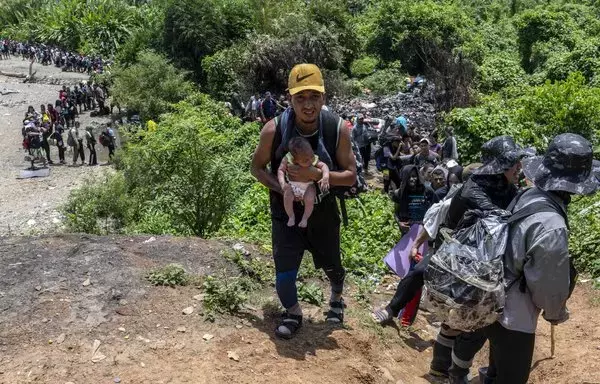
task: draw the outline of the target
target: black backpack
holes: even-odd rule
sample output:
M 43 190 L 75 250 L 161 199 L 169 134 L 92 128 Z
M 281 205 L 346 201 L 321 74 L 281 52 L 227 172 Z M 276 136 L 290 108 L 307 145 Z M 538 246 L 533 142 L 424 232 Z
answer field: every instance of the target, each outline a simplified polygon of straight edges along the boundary
M 106 131 L 102 131 L 99 137 L 99 141 L 102 146 L 106 147 L 110 145 L 111 139 L 109 135 Z
M 321 193 L 318 197 L 318 201 L 330 193 L 337 197 L 340 201 L 340 206 L 344 225 L 348 226 L 347 208 L 346 210 L 345 199 L 358 198 L 360 194 L 367 191 L 368 187 L 364 177 L 363 163 L 358 147 L 350 135 L 352 150 L 356 160 L 357 174 L 356 181 L 353 186 L 349 187 L 337 186 L 331 187 L 330 191 L 326 193 Z M 336 152 L 339 140 L 339 133 L 341 129 L 346 129 L 345 123 L 343 119 L 331 112 L 322 109 L 320 116 L 319 133 L 320 137 L 319 140 L 323 145 L 331 160 L 332 166 L 331 170 L 334 171 L 339 169 L 336 158 Z M 288 108 L 280 115 L 275 117 L 276 131 L 276 138 L 273 144 L 274 151 L 273 154 L 279 157 L 283 157 L 284 153 L 276 153 L 280 149 L 287 149 L 287 145 L 284 141 L 289 141 L 291 136 L 289 120 L 293 110 Z

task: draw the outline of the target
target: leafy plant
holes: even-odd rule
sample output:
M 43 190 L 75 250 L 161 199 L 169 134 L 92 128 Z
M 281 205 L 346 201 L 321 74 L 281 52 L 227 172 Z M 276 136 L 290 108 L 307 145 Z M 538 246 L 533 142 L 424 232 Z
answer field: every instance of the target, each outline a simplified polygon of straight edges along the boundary
M 184 286 L 188 284 L 189 278 L 184 269 L 181 265 L 175 264 L 170 264 L 164 267 L 155 269 L 150 272 L 146 275 L 146 279 L 154 285 L 159 286 L 168 286 L 172 287 L 179 286 Z
M 321 287 L 313 283 L 309 283 L 299 282 L 298 285 L 298 299 L 301 301 L 318 306 L 322 305 L 324 301 L 324 295 Z
M 172 111 L 174 105 L 192 94 L 194 88 L 193 84 L 185 80 L 185 73 L 178 70 L 163 56 L 151 51 L 142 51 L 137 58 L 137 63 L 130 66 L 117 68 L 114 74 L 114 83 L 112 94 L 114 100 L 131 112 L 138 112 L 144 121 L 152 119 L 157 120 L 161 114 Z
M 376 95 L 384 95 L 396 93 L 406 89 L 406 81 L 407 75 L 402 71 L 400 62 L 394 62 L 384 69 L 376 70 L 371 74 L 363 79 L 362 80 L 362 84 Z
M 96 180 L 90 180 L 81 187 L 72 191 L 66 202 L 61 208 L 66 218 L 66 226 L 69 231 L 96 234 L 101 234 L 121 232 L 130 217 L 132 203 L 132 199 L 127 193 L 127 187 L 123 175 L 118 173 L 108 173 Z
M 247 300 L 248 280 L 237 277 L 224 277 L 219 278 L 212 276 L 207 276 L 203 283 L 202 288 L 205 295 L 203 304 L 207 318 L 213 320 L 216 313 L 228 313 L 233 314 L 239 312 L 244 304 Z
M 366 305 L 370 303 L 370 295 L 372 294 L 376 287 L 375 281 L 368 279 L 355 278 L 353 281 L 356 290 L 353 296 L 358 302 Z
M 242 252 L 236 251 L 226 254 L 226 257 L 237 265 L 243 275 L 248 277 L 254 280 L 258 283 L 262 285 L 273 282 L 275 274 L 273 265 L 258 257 L 245 256 Z
M 353 61 L 350 67 L 351 74 L 355 77 L 359 77 L 359 78 L 367 76 L 373 73 L 376 69 L 380 61 L 376 57 L 368 56 L 364 57 L 360 58 Z
M 570 231 L 569 242 L 569 250 L 571 255 L 575 261 L 579 271 L 591 274 L 592 278 L 600 278 L 600 259 L 598 256 L 600 253 L 600 195 L 596 195 L 591 197 L 584 197 L 576 198 L 569 206 Z

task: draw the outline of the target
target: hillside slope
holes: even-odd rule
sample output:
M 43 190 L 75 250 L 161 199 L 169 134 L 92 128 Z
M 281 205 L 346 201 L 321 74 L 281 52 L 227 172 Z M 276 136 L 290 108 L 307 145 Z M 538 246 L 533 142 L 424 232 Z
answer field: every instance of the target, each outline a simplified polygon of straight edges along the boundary
M 236 267 L 221 255 L 231 248 L 228 244 L 194 238 L 150 237 L 99 237 L 83 235 L 2 238 L 0 242 L 0 383 L 114 383 L 117 377 L 123 383 L 424 383 L 430 382 L 426 376 L 435 330 L 422 314 L 411 331 L 392 327 L 378 328 L 368 321 L 369 308 L 362 307 L 352 299 L 353 287 L 348 292 L 347 324 L 345 328 L 330 327 L 323 322 L 322 307 L 304 306 L 308 320 L 295 341 L 281 341 L 273 337 L 277 305 L 271 288 L 252 296 L 250 303 L 239 317 L 218 317 L 214 323 L 205 321 L 201 302 L 194 299 L 201 291 L 192 286 L 174 288 L 152 287 L 143 277 L 149 269 L 173 262 L 181 263 L 187 271 L 201 276 L 211 274 L 222 276 L 236 273 Z M 557 329 L 557 358 L 549 361 L 549 325 L 540 323 L 531 383 L 600 383 L 600 295 L 585 284 L 579 284 L 570 303 L 571 321 Z M 381 286 L 382 293 L 372 298 L 375 303 L 386 301 L 391 293 Z M 194 306 L 192 315 L 183 315 L 182 310 Z M 92 353 L 95 339 L 100 343 L 97 353 Z M 239 362 L 230 358 L 231 352 L 239 357 Z M 205 340 L 207 333 L 214 337 Z

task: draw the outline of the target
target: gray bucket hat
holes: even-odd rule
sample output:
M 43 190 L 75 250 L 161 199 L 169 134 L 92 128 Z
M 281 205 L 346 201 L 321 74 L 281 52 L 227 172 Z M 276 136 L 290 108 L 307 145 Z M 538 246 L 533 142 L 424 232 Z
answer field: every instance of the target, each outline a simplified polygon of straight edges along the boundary
M 550 144 L 545 155 L 523 160 L 523 169 L 525 176 L 533 182 L 535 186 L 546 191 L 564 191 L 575 194 L 582 195 L 594 194 L 600 187 L 600 182 L 597 175 L 593 169 L 593 152 L 591 143 L 581 136 L 575 134 L 567 133 L 556 136 Z
M 512 137 L 506 135 L 496 137 L 485 143 L 482 147 L 482 154 L 481 158 L 483 166 L 474 171 L 473 174 L 478 175 L 491 175 L 503 173 L 511 168 L 525 157 L 529 155 L 530 153 L 524 150 L 516 143 Z

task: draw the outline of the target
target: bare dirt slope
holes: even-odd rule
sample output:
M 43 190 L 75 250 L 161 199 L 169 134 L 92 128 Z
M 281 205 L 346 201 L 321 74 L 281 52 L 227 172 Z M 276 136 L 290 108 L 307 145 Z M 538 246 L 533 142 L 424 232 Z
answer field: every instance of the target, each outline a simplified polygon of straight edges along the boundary
M 54 103 L 58 97 L 58 92 L 63 85 L 73 85 L 88 79 L 87 75 L 76 73 L 64 72 L 53 66 L 43 66 L 36 63 L 33 68 L 40 83 L 24 84 L 21 79 L 0 75 L 0 91 L 14 90 L 19 92 L 0 95 L 0 181 L 0 235 L 13 234 L 28 234 L 43 233 L 61 226 L 61 218 L 57 208 L 64 200 L 72 188 L 79 185 L 88 177 L 97 177 L 107 168 L 103 167 L 78 167 L 52 166 L 50 177 L 37 179 L 17 180 L 20 170 L 29 166 L 24 160 L 25 152 L 22 148 L 22 138 L 21 131 L 23 118 L 28 106 L 32 104 L 38 112 L 41 104 Z M 18 73 L 29 73 L 29 62 L 14 58 L 10 60 L 0 60 L 0 71 Z M 109 119 L 98 117 L 91 118 L 87 112 L 80 116 L 82 127 L 104 123 Z M 56 147 L 51 147 L 51 159 L 57 162 L 58 154 Z M 105 157 L 105 150 L 98 144 L 99 158 Z M 65 154 L 68 161 L 72 155 L 70 151 Z
M 213 323 L 204 321 L 202 303 L 193 298 L 201 292 L 192 286 L 173 288 L 153 287 L 142 277 L 151 268 L 173 262 L 181 263 L 190 272 L 200 275 L 236 272 L 234 267 L 221 256 L 231 247 L 224 243 L 191 238 L 159 237 L 152 241 L 147 237 L 100 237 L 81 235 L 2 238 L 0 245 L 0 383 L 203 383 L 430 383 L 426 375 L 435 331 L 422 315 L 410 331 L 392 327 L 380 328 L 368 322 L 368 309 L 352 300 L 352 287 L 346 296 L 349 303 L 345 328 L 331 327 L 323 322 L 322 308 L 305 306 L 306 324 L 294 341 L 281 341 L 273 337 L 277 308 L 272 288 L 252 298 L 251 303 L 239 317 L 222 317 Z M 600 296 L 585 285 L 579 285 L 570 304 L 573 319 L 558 328 L 557 359 L 549 360 L 549 326 L 541 323 L 531 383 L 600 383 Z M 390 292 L 381 287 L 383 293 L 373 299 L 376 303 L 388 299 Z M 193 306 L 193 314 L 184 315 L 181 310 Z M 99 346 L 94 355 L 93 346 L 96 339 Z

